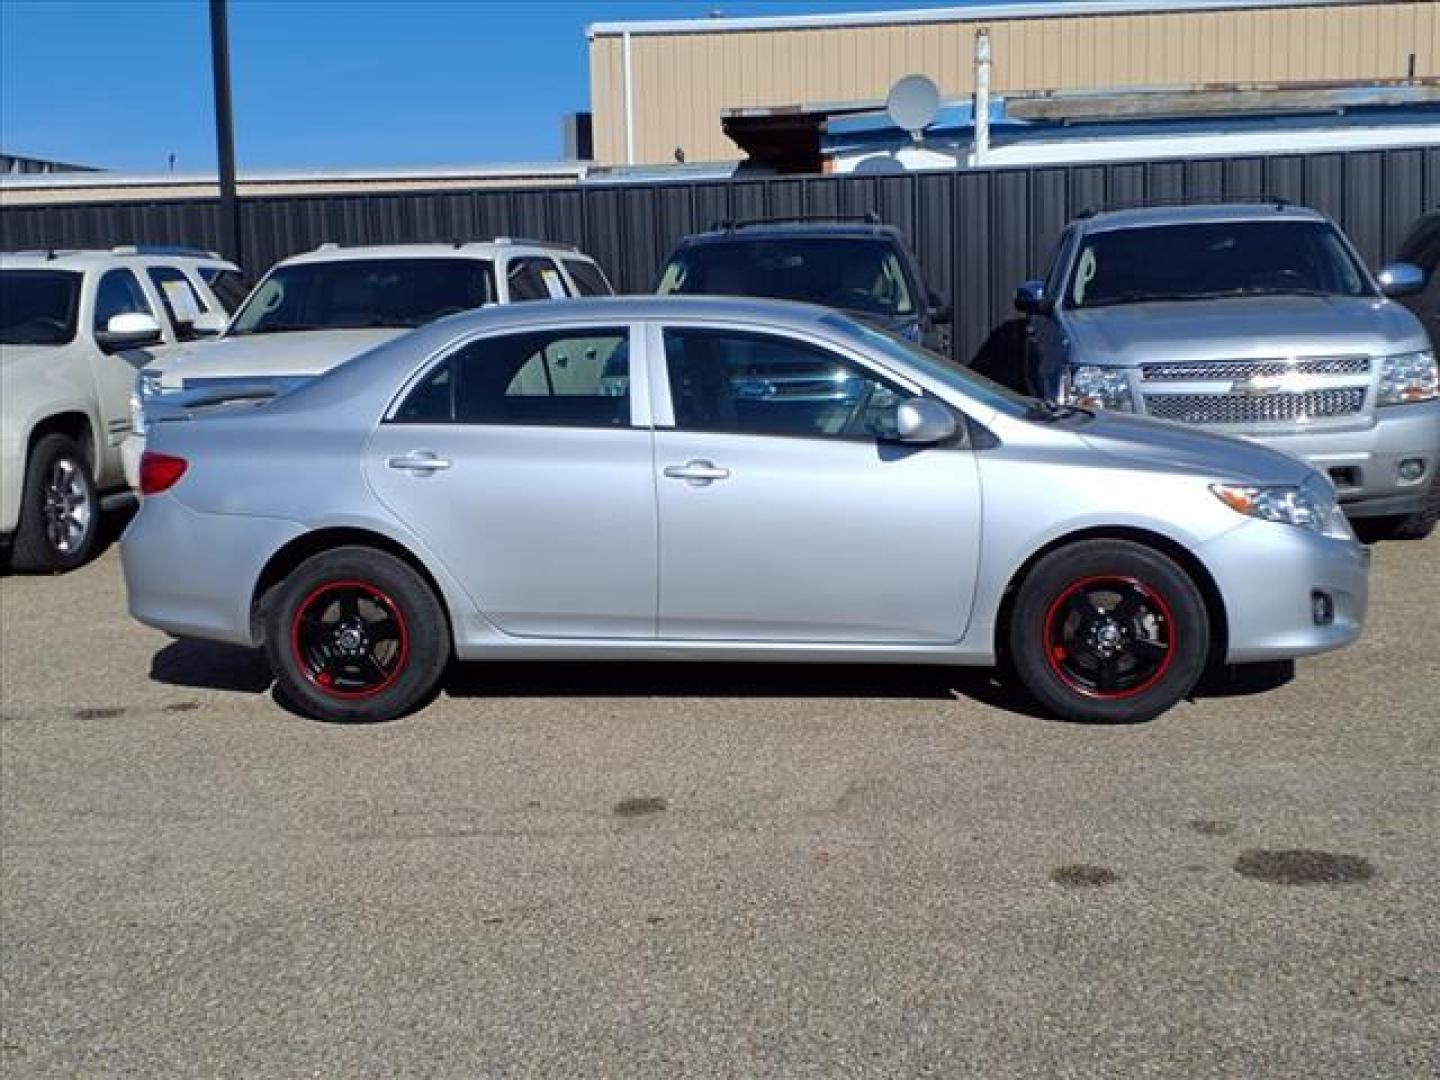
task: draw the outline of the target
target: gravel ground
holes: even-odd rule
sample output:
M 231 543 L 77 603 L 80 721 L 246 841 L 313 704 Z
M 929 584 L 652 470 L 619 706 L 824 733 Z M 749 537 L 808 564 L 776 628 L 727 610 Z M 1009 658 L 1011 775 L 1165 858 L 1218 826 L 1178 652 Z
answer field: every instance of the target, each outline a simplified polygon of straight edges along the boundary
M 431 708 L 391 725 L 344 727 L 303 720 L 273 703 L 263 662 L 246 651 L 171 641 L 127 620 L 116 551 L 68 577 L 0 579 L 3 1020 L 0 1071 L 6 1076 L 1100 1076 L 1421 1076 L 1440 1070 L 1440 539 L 1377 548 L 1371 626 L 1356 648 L 1299 664 L 1295 681 L 1261 692 L 1202 697 L 1147 725 L 1085 728 L 1032 717 L 981 673 L 907 669 L 548 665 L 465 668 Z

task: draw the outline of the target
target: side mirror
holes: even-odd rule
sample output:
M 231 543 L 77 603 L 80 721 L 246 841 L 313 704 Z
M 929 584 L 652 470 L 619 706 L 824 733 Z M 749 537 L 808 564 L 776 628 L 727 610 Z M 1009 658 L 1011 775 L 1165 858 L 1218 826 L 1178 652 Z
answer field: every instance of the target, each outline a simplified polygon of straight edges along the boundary
M 1425 284 L 1425 273 L 1417 266 L 1403 261 L 1386 265 L 1380 272 L 1378 279 L 1383 293 L 1387 296 L 1396 297 L 1411 294 L 1423 288 Z
M 1053 301 L 1045 295 L 1043 281 L 1028 281 L 1017 288 L 1013 301 L 1014 309 L 1023 314 L 1035 314 L 1046 315 L 1053 311 L 1054 305 Z
M 932 445 L 947 441 L 955 436 L 957 429 L 956 416 L 941 403 L 929 398 L 911 398 L 898 405 L 896 416 L 896 437 L 899 442 L 915 445 Z
M 155 318 L 147 313 L 132 312 L 114 315 L 110 318 L 104 331 L 97 331 L 95 335 L 96 341 L 102 348 L 109 350 L 136 348 L 159 343 L 162 339 L 162 330 Z
M 929 317 L 932 324 L 937 325 L 945 325 L 951 323 L 953 318 L 953 311 L 950 305 L 944 302 L 938 293 L 931 292 L 929 298 Z
M 211 311 L 198 314 L 190 323 L 191 331 L 196 335 L 205 337 L 218 335 L 223 332 L 229 322 L 223 313 Z

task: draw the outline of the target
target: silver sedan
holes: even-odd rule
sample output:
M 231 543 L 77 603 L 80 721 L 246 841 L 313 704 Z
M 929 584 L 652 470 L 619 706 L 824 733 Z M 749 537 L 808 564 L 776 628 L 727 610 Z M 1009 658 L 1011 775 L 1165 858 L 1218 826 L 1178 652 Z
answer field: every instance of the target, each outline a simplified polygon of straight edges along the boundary
M 1337 510 L 1330 482 L 1299 459 L 1255 445 L 1146 419 L 1049 405 L 1014 395 L 929 353 L 824 309 L 746 298 L 623 298 L 501 307 L 451 317 L 388 343 L 276 399 L 196 397 L 154 422 L 142 468 L 143 506 L 122 541 L 131 614 L 172 634 L 265 648 L 282 694 L 312 716 L 361 720 L 399 716 L 432 696 L 448 662 L 494 659 L 638 659 L 1005 664 L 1044 707 L 1062 717 L 1113 722 L 1155 716 L 1189 692 L 1207 666 L 1292 658 L 1346 646 L 1360 634 L 1367 602 L 1368 558 Z

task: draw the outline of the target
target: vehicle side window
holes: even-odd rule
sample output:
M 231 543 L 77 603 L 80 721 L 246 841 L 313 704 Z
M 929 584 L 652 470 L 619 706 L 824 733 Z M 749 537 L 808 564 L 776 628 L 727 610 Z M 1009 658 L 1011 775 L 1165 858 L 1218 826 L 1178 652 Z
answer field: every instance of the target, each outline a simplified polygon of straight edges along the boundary
M 132 313 L 154 314 L 135 275 L 128 269 L 118 268 L 107 271 L 102 278 L 97 289 L 93 329 L 97 332 L 105 331 L 111 318 L 119 314 Z
M 567 295 L 562 278 L 557 267 L 551 259 L 534 256 L 520 256 L 509 261 L 507 275 L 511 302 L 515 302 L 561 298 Z
M 204 267 L 199 271 L 206 283 L 228 313 L 233 313 L 248 294 L 248 290 L 240 273 L 232 270 L 212 267 Z
M 613 289 L 598 265 L 590 262 L 576 259 L 568 259 L 563 262 L 580 296 L 613 295 Z
M 609 427 L 628 426 L 630 418 L 630 393 L 628 331 L 622 328 L 584 328 L 505 335 L 476 341 L 456 351 L 423 378 L 397 410 L 392 422 Z
M 893 437 L 895 407 L 909 395 L 841 355 L 807 343 L 771 335 L 718 329 L 668 328 L 664 333 L 667 369 L 677 429 L 759 435 L 862 438 Z
M 193 329 L 194 318 L 206 309 L 201 297 L 187 277 L 179 269 L 171 267 L 149 267 L 147 273 L 161 299 L 178 340 L 193 340 L 198 336 Z

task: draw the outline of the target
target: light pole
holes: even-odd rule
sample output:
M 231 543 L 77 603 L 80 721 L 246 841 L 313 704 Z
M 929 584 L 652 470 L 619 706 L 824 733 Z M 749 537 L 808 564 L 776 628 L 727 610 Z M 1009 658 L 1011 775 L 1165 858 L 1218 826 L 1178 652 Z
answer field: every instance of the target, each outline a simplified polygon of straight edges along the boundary
M 241 258 L 241 235 L 235 173 L 233 124 L 230 82 L 227 0 L 209 0 L 217 149 L 219 168 L 220 224 L 222 254 L 240 264 Z

